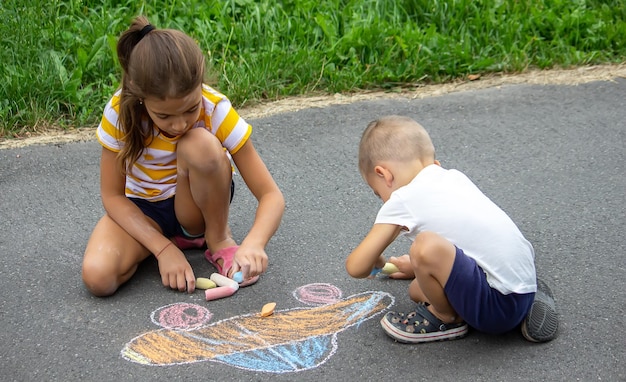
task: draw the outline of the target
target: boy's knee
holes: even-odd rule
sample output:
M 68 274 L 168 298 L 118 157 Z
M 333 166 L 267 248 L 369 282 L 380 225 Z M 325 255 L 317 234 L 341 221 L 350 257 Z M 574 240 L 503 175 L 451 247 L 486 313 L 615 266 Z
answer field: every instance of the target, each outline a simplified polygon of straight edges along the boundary
M 425 231 L 417 235 L 410 249 L 410 257 L 414 268 L 427 266 L 436 263 L 441 260 L 443 255 L 450 253 L 450 249 L 454 252 L 454 246 L 448 240 L 433 232 Z

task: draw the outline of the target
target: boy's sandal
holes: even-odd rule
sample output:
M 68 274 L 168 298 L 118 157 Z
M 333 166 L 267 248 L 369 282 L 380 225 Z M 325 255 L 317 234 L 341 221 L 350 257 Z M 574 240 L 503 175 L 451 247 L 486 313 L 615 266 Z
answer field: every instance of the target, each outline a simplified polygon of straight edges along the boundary
M 215 266 L 219 274 L 223 275 L 228 277 L 228 272 L 232 266 L 234 255 L 239 247 L 237 246 L 233 246 L 225 248 L 218 251 L 213 255 L 208 248 L 205 252 L 205 257 L 211 264 Z M 245 280 L 238 285 L 241 287 L 245 287 L 253 284 L 257 282 L 259 278 L 258 275 Z M 222 265 L 217 261 L 222 259 Z
M 553 294 L 548 285 L 542 279 L 537 279 L 537 291 L 535 294 L 534 300 L 529 312 L 523 321 L 521 327 L 522 334 L 526 340 L 533 342 L 545 342 L 553 340 L 557 335 L 559 327 L 559 318 Z
M 454 339 L 464 337 L 468 332 L 468 326 L 465 322 L 448 324 L 444 323 L 436 317 L 427 309 L 427 304 L 418 303 L 415 311 L 406 314 L 393 312 L 388 312 L 381 320 L 381 324 L 385 332 L 396 341 L 406 343 L 418 343 Z
M 181 235 L 177 235 L 172 238 L 172 240 L 177 247 L 182 250 L 189 249 L 200 249 L 206 247 L 206 242 L 203 236 L 195 238 L 191 238 Z

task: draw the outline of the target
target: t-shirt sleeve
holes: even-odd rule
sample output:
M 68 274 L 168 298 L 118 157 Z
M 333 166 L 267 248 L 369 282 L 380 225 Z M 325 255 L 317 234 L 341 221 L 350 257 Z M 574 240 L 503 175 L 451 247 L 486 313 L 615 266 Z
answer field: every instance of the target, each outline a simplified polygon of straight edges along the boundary
M 204 87 L 203 94 L 205 98 L 205 111 L 209 120 L 207 124 L 212 133 L 217 137 L 225 148 L 232 154 L 236 153 L 246 142 L 249 138 L 252 132 L 252 128 L 237 112 L 233 107 L 229 99 L 220 93 L 209 87 Z
M 97 139 L 102 146 L 114 152 L 118 152 L 122 149 L 123 145 L 121 138 L 123 133 L 119 129 L 117 125 L 118 124 L 119 96 L 115 95 L 105 106 L 102 118 L 96 132 Z
M 376 217 L 375 224 L 390 224 L 405 227 L 409 230 L 401 232 L 407 234 L 413 232 L 416 228 L 416 219 L 410 212 L 409 208 L 406 207 L 402 199 L 395 194 L 392 194 L 389 200 L 383 204 Z

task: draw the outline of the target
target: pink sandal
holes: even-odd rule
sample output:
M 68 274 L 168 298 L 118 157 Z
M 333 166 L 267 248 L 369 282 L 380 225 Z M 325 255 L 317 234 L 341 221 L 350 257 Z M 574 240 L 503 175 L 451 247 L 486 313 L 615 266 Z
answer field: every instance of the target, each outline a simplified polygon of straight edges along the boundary
M 204 237 L 190 238 L 186 237 L 182 235 L 177 235 L 172 238 L 172 240 L 177 247 L 182 250 L 189 249 L 200 249 L 206 246 L 206 242 Z
M 206 250 L 205 255 L 206 259 L 214 266 L 215 266 L 219 274 L 223 275 L 228 277 L 228 272 L 232 266 L 234 255 L 237 250 L 238 250 L 239 246 L 233 246 L 225 248 L 218 251 L 214 254 L 211 253 L 209 249 Z M 258 275 L 243 281 L 244 282 L 239 283 L 240 287 L 243 287 L 251 285 L 257 282 L 259 278 Z M 223 260 L 223 265 L 220 265 L 218 260 Z

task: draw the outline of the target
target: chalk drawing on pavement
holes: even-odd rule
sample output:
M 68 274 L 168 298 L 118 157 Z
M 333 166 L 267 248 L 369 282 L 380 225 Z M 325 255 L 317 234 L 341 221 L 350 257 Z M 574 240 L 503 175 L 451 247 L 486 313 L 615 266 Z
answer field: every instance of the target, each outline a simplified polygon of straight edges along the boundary
M 184 303 L 167 305 L 156 310 L 151 314 L 151 320 L 162 328 L 139 335 L 126 344 L 120 353 L 124 359 L 138 364 L 161 366 L 176 365 L 207 361 L 217 362 L 257 372 L 280 373 L 297 372 L 314 368 L 324 364 L 336 351 L 338 346 L 337 335 L 350 327 L 356 326 L 380 314 L 396 302 L 394 297 L 388 293 L 377 291 L 369 291 L 341 298 L 341 291 L 331 284 L 309 284 L 297 289 L 293 294 L 300 302 L 313 306 L 275 311 L 272 316 L 262 317 L 258 312 L 231 317 L 214 323 L 208 323 L 212 315 L 207 309 L 199 305 Z

